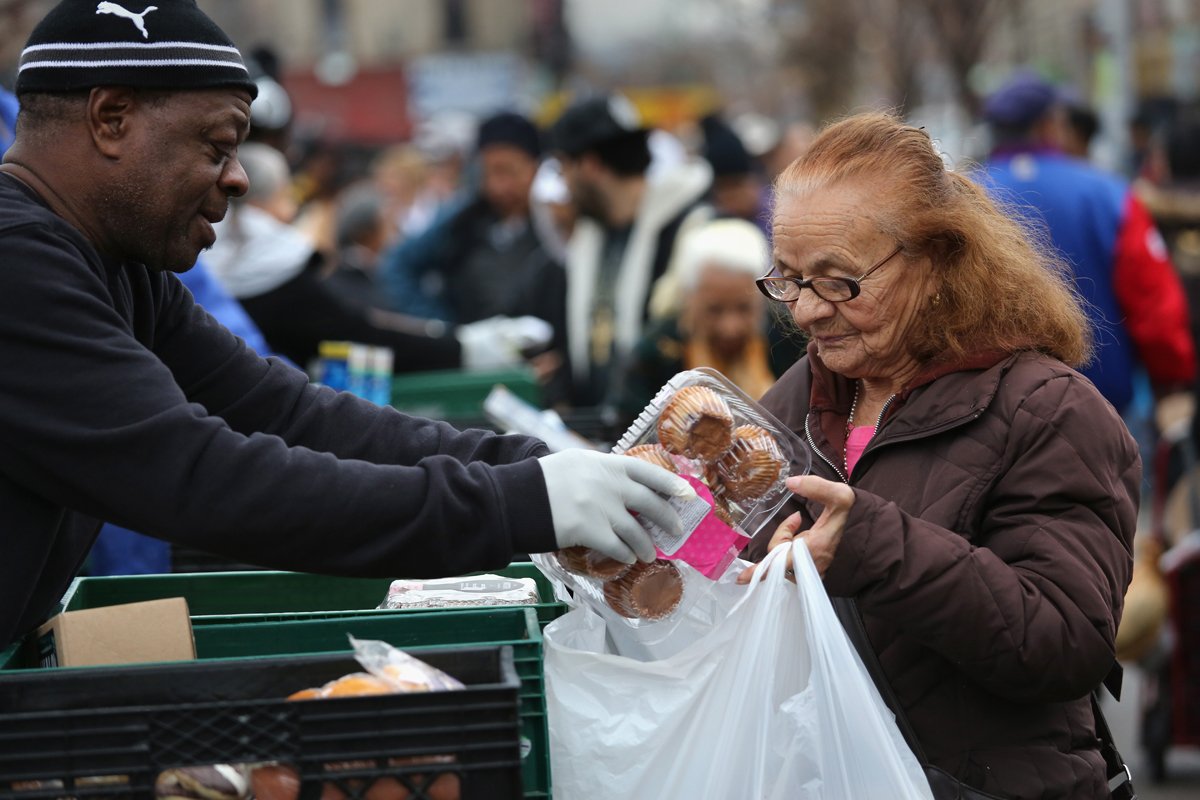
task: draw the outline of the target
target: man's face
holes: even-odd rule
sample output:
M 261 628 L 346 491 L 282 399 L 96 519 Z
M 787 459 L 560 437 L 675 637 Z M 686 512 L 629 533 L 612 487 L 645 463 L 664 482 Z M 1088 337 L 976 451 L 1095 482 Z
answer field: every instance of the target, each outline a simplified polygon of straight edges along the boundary
M 560 160 L 563 178 L 567 185 L 572 201 L 579 215 L 603 222 L 607 219 L 607 205 L 597 180 L 598 162 L 593 156 L 585 155 L 577 158 L 561 155 Z
M 761 180 L 754 173 L 745 175 L 725 176 L 714 180 L 713 191 L 714 204 L 722 213 L 750 221 L 755 221 L 759 214 L 762 192 Z
M 537 161 L 522 149 L 506 144 L 490 144 L 480 151 L 481 171 L 481 190 L 484 198 L 500 217 L 507 218 L 528 215 L 530 190 L 537 168 Z
M 183 272 L 191 268 L 200 252 L 215 243 L 214 223 L 225 217 L 230 197 L 242 196 L 248 188 L 247 176 L 237 159 L 237 148 L 248 132 L 250 95 L 235 88 L 172 93 L 158 102 L 138 101 L 130 112 L 127 139 L 102 194 L 104 207 L 97 210 L 107 235 L 121 255 L 155 269 Z

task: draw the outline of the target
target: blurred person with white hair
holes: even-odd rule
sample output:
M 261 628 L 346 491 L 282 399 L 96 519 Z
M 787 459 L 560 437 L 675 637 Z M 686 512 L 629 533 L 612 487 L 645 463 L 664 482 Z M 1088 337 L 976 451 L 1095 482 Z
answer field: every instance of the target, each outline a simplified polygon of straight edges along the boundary
M 699 367 L 712 367 L 726 376 L 755 400 L 774 384 L 775 377 L 769 365 L 766 335 L 767 305 L 755 286 L 755 280 L 769 269 L 770 255 L 768 240 L 755 224 L 737 218 L 715 219 L 686 234 L 681 240 L 677 264 L 679 315 L 661 320 L 649 328 L 634 350 L 623 384 L 621 411 L 625 416 L 634 417 L 669 379 L 678 372 Z

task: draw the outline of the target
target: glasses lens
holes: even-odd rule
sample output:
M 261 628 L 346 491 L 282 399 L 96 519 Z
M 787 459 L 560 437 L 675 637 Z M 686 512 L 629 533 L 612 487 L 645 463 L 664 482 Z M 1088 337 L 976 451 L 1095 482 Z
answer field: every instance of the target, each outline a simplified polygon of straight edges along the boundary
M 842 302 L 852 299 L 855 293 L 848 279 L 836 278 L 816 278 L 811 281 L 811 287 L 815 293 L 823 299 L 832 302 Z
M 790 301 L 796 299 L 799 293 L 799 288 L 790 280 L 783 278 L 769 278 L 762 279 L 762 285 L 771 298 L 782 301 Z

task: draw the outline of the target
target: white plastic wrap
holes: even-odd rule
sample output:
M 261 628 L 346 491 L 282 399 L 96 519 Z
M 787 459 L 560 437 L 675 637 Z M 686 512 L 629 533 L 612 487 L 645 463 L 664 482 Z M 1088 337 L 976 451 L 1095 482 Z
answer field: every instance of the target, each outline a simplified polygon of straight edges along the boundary
M 434 579 L 401 579 L 393 581 L 386 597 L 379 607 L 386 609 L 438 608 L 522 605 L 531 605 L 539 603 L 539 595 L 536 583 L 532 578 L 511 578 L 490 574 L 476 576 Z

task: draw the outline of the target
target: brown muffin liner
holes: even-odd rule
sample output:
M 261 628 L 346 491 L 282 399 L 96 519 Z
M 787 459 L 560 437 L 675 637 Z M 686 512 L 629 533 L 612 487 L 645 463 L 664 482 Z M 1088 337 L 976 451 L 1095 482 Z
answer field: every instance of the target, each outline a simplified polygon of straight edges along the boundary
M 630 565 L 607 556 L 589 548 L 581 546 L 576 546 L 557 551 L 555 555 L 560 565 L 567 571 L 577 575 L 594 578 L 604 581 L 608 581 L 622 576 L 630 569 Z
M 755 425 L 747 424 L 739 426 L 734 430 L 732 446 L 726 454 L 719 459 L 713 472 L 722 489 L 722 497 L 737 503 L 758 498 L 772 489 L 786 469 L 787 463 L 774 437 L 764 429 Z
M 657 423 L 657 433 L 660 443 L 671 453 L 710 462 L 718 458 L 728 450 L 732 442 L 733 416 L 725 400 L 710 388 L 698 385 L 691 385 L 678 390 L 664 408 Z
M 657 465 L 672 472 L 678 472 L 677 466 L 666 449 L 658 444 L 648 443 L 632 447 L 623 454 Z
M 650 563 L 638 562 L 622 577 L 604 584 L 604 597 L 609 606 L 624 617 L 631 619 L 659 620 L 667 616 L 677 609 L 682 599 L 683 589 L 682 575 L 673 563 L 661 559 Z

